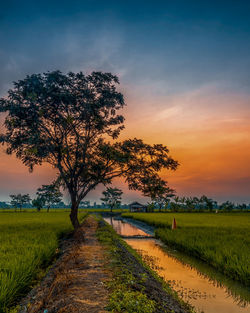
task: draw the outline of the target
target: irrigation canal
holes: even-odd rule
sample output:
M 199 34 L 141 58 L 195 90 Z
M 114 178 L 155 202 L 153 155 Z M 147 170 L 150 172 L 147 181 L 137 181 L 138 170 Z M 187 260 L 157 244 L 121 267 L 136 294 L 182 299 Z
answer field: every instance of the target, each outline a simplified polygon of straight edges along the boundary
M 145 261 L 150 265 L 152 269 L 158 272 L 159 276 L 163 277 L 184 301 L 188 302 L 195 307 L 196 312 L 213 313 L 219 312 L 222 313 L 250 313 L 250 290 L 238 283 L 229 279 L 218 273 L 213 269 L 202 262 L 171 249 L 167 247 L 158 240 L 153 238 L 153 232 L 147 228 L 121 219 L 115 219 L 111 217 L 105 217 L 105 221 L 109 223 L 115 229 L 118 234 L 122 236 L 129 245 L 140 253 Z

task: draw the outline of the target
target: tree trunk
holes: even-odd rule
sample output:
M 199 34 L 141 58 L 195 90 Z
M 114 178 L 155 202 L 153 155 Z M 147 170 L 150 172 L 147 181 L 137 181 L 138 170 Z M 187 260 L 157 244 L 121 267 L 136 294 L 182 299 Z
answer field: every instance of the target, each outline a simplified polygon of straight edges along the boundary
M 71 222 L 75 230 L 76 229 L 80 227 L 80 224 L 78 218 L 78 207 L 77 203 L 72 201 L 72 203 L 70 217 Z
M 48 206 L 47 209 L 47 214 L 49 212 L 50 206 Z

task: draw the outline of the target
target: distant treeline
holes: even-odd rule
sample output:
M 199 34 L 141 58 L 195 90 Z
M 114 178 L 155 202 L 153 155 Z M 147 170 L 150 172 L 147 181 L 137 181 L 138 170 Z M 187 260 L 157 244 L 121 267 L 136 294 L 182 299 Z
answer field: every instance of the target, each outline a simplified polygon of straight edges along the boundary
M 230 212 L 239 211 L 250 212 L 250 204 L 236 204 L 232 202 L 228 201 L 218 204 L 218 202 L 204 195 L 200 197 L 179 197 L 177 196 L 169 198 L 165 197 L 163 202 L 161 198 L 157 198 L 144 206 L 144 212 L 210 212 Z M 98 204 L 95 202 L 91 203 L 90 201 L 82 201 L 79 206 L 80 209 L 106 209 L 110 207 L 109 204 L 105 203 Z M 71 203 L 65 204 L 62 200 L 60 201 L 56 198 L 54 202 L 52 197 L 52 199 L 49 203 L 49 208 L 56 209 L 71 209 Z M 26 196 L 30 201 L 23 203 L 19 210 L 26 209 L 37 208 L 36 202 L 33 201 L 36 199 L 31 200 L 28 194 L 23 196 L 18 195 L 22 197 Z M 10 202 L 0 201 L 0 209 L 10 209 L 19 207 L 17 203 Z M 129 209 L 131 205 L 119 203 L 116 207 L 118 209 Z M 47 208 L 46 201 L 41 208 Z
M 104 204 L 98 204 L 95 202 L 92 204 L 91 205 L 90 201 L 84 201 L 84 203 L 80 204 L 79 208 L 84 209 L 105 209 L 109 208 L 108 205 Z M 72 203 L 66 204 L 62 201 L 56 204 L 52 204 L 50 208 L 53 209 L 69 209 L 71 208 L 71 204 Z M 9 203 L 4 201 L 0 201 L 0 209 L 10 209 L 15 207 Z M 27 203 L 24 203 L 23 205 L 23 209 L 30 209 L 35 208 L 32 204 L 31 202 Z M 130 205 L 126 204 L 121 204 L 120 207 L 122 209 L 128 209 Z
M 155 201 L 149 204 L 147 208 L 148 213 L 156 210 L 160 211 L 183 212 L 200 212 L 205 211 L 203 212 L 213 211 L 217 212 L 222 211 L 230 212 L 237 211 L 250 211 L 250 204 L 236 204 L 232 202 L 228 201 L 218 204 L 218 202 L 203 195 L 202 197 L 175 197 L 171 199 L 166 199 L 164 205 L 160 202 Z

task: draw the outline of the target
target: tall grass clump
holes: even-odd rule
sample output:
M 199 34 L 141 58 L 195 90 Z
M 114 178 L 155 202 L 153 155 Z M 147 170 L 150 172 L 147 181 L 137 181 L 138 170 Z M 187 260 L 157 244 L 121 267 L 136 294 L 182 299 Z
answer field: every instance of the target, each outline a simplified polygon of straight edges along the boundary
M 216 214 L 207 214 L 203 213 L 199 214 L 181 213 L 129 213 L 122 216 L 133 218 L 147 223 L 156 227 L 155 235 L 165 243 L 179 250 L 183 251 L 204 261 L 233 279 L 241 281 L 245 286 L 250 286 L 250 265 L 249 261 L 250 257 L 250 214 L 246 213 Z M 177 223 L 177 229 L 171 230 L 172 221 L 175 216 Z
M 9 308 L 15 305 L 18 299 L 26 294 L 32 285 L 41 273 L 49 264 L 55 255 L 59 242 L 59 238 L 63 235 L 73 230 L 67 213 L 63 212 L 53 213 L 40 213 L 32 212 L 30 213 L 8 213 L 0 214 L 0 313 L 7 312 Z

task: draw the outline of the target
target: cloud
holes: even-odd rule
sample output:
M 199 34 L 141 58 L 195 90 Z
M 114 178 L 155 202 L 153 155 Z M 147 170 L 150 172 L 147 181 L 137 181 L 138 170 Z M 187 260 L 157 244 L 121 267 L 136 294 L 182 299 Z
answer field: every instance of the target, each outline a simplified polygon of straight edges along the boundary
M 182 114 L 182 106 L 180 105 L 176 105 L 178 106 L 173 106 L 169 108 L 165 109 L 160 112 L 155 114 L 154 119 L 154 120 L 156 123 L 163 120 L 174 119 L 179 115 Z
M 232 29 L 231 22 L 222 30 L 213 19 L 200 22 L 200 10 L 196 22 L 187 15 L 185 20 L 169 8 L 167 16 L 162 5 L 162 12 L 155 6 L 137 6 L 131 11 L 130 5 L 116 5 L 116 10 L 101 2 L 96 6 L 90 2 L 80 2 L 74 5 L 57 4 L 49 5 L 45 2 L 40 6 L 32 4 L 5 8 L 0 21 L 0 68 L 0 96 L 5 96 L 13 81 L 24 78 L 28 74 L 58 69 L 64 72 L 70 71 L 79 71 L 90 72 L 94 70 L 110 71 L 119 75 L 121 82 L 120 89 L 124 94 L 128 105 L 123 111 L 126 118 L 126 128 L 120 138 L 139 137 L 150 143 L 162 143 L 168 145 L 173 156 L 181 162 L 181 168 L 165 177 L 180 191 L 195 195 L 202 186 L 203 193 L 210 191 L 219 196 L 229 196 L 239 194 L 244 190 L 244 173 L 249 171 L 250 100 L 249 85 L 249 34 Z M 2 194 L 26 188 L 32 192 L 42 183 L 47 183 L 55 173 L 48 167 L 37 168 L 31 176 L 23 165 L 13 157 L 7 157 L 0 152 L 0 186 Z M 233 181 L 238 181 L 239 185 L 234 185 L 235 191 L 231 194 Z M 126 191 L 127 197 L 134 198 L 136 194 Z M 92 194 L 98 198 L 99 188 Z
M 180 181 L 176 180 L 171 181 L 173 187 L 177 189 L 179 195 L 186 196 L 200 196 L 204 194 L 221 202 L 222 201 L 229 200 L 239 202 L 243 202 L 250 203 L 250 197 L 249 193 L 250 187 L 250 176 L 236 177 L 217 178 L 202 176 L 197 174 L 197 175 L 187 177 L 183 177 Z

